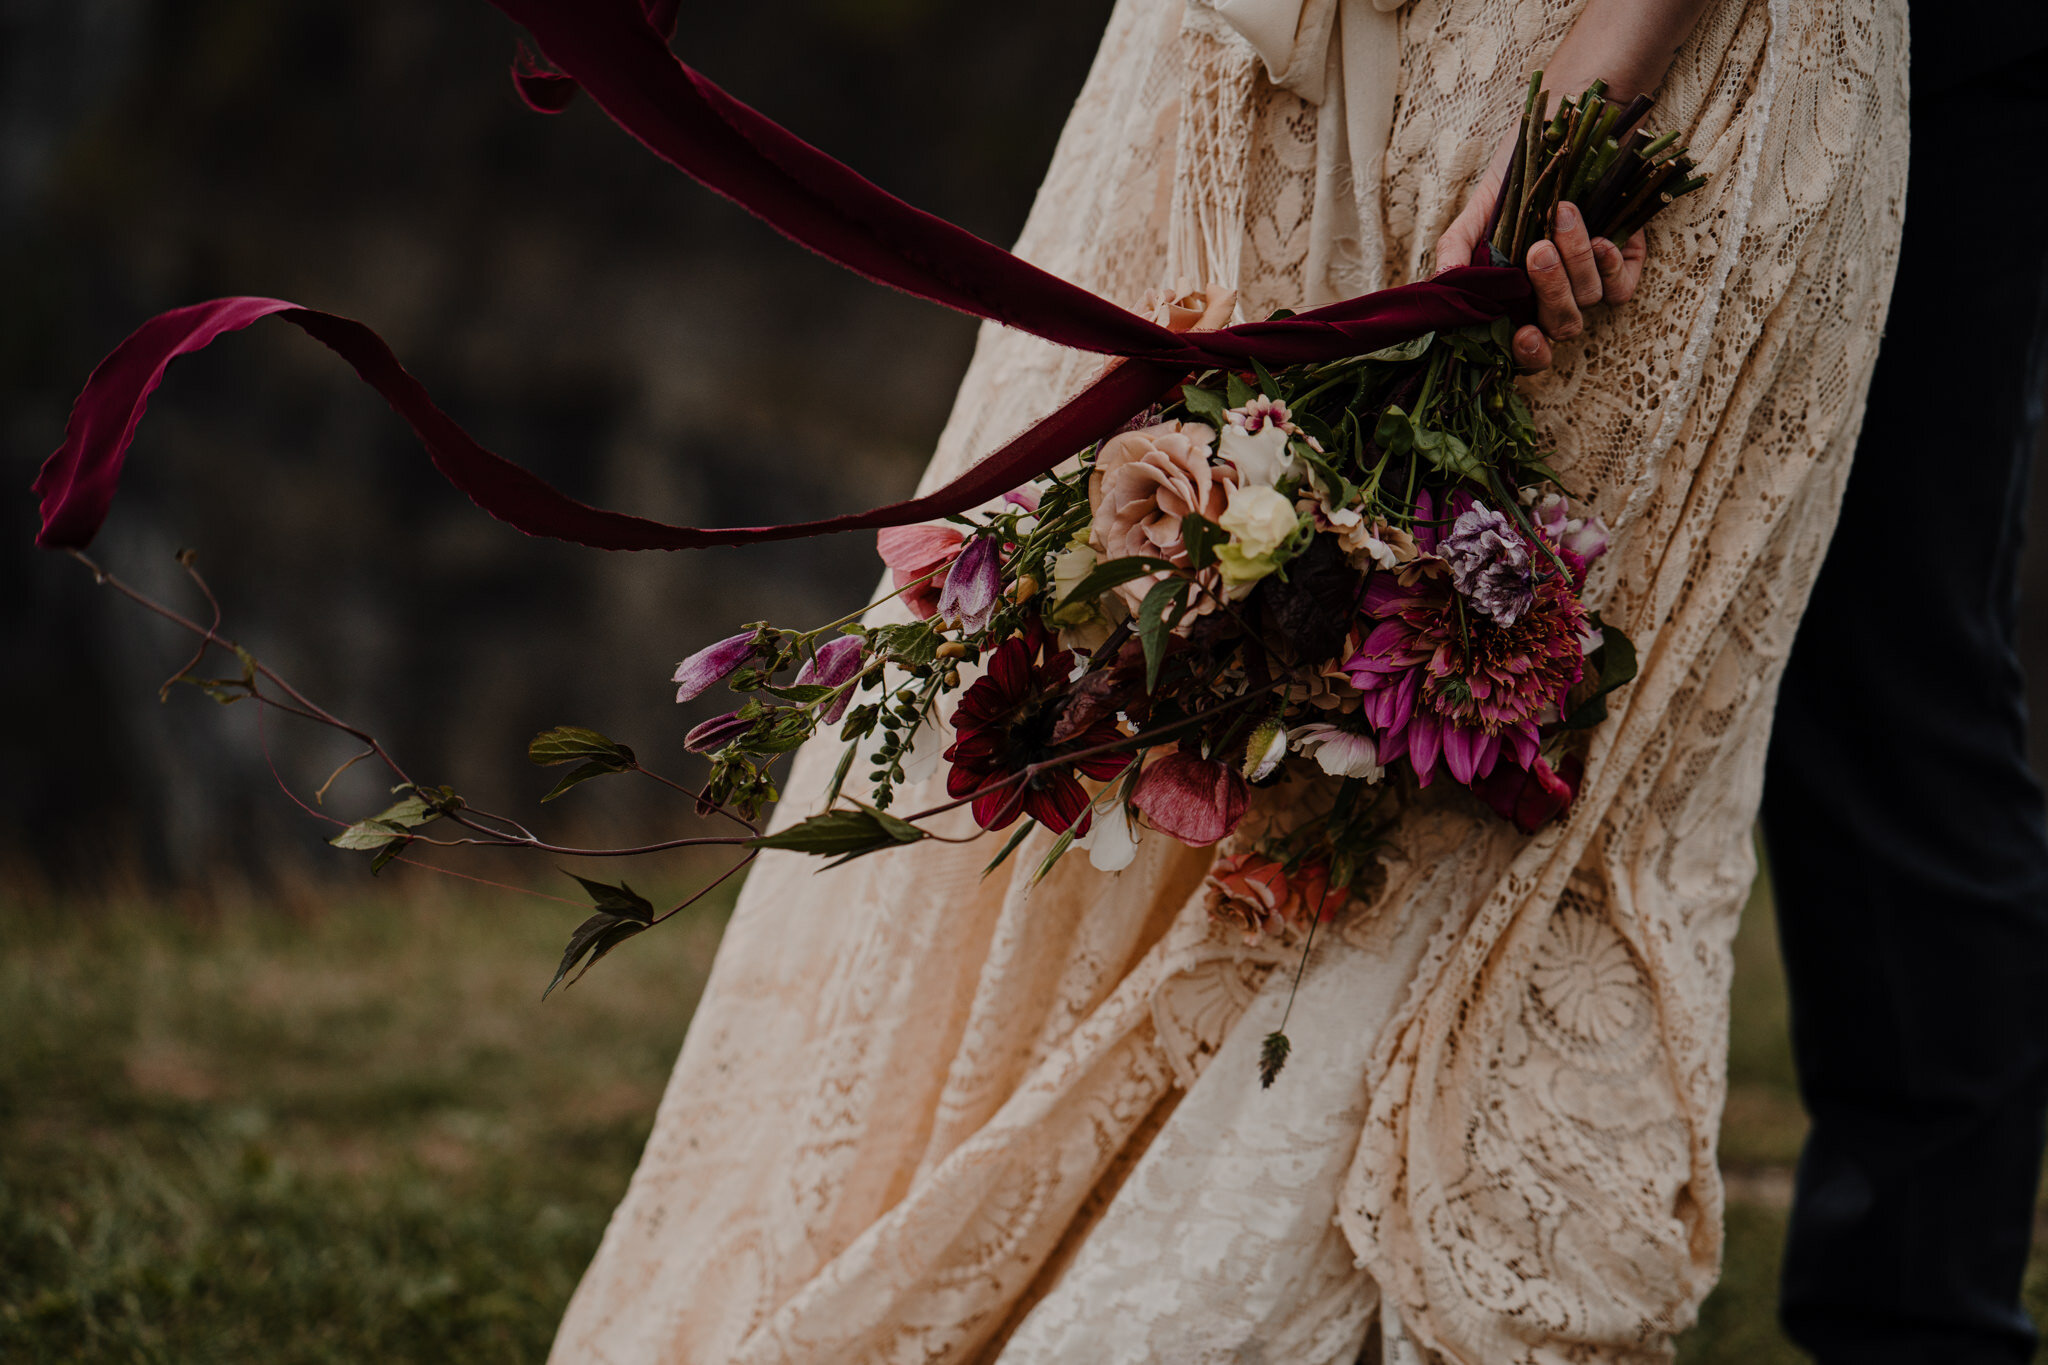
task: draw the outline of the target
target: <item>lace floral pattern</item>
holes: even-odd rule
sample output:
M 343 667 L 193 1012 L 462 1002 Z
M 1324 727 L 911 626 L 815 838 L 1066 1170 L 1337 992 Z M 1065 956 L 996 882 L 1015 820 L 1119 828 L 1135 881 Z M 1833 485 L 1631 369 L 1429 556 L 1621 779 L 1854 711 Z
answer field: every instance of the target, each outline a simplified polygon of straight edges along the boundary
M 1259 1092 L 1248 1060 L 1278 1005 L 1273 956 L 1210 929 L 1198 894 L 1207 856 L 1149 837 L 1126 872 L 1104 875 L 1071 857 L 1030 887 L 1044 835 L 1028 840 L 1008 873 L 983 880 L 984 846 L 921 845 L 822 873 L 795 856 L 766 855 L 747 884 L 634 1180 L 572 1304 L 551 1358 L 566 1365 L 1135 1359 L 1345 1361 L 1372 1338 L 1390 1359 L 1499 1364 L 1665 1360 L 1717 1271 L 1722 1197 L 1712 1152 L 1723 1091 L 1729 939 L 1754 866 L 1748 842 L 1775 684 L 1839 502 L 1895 264 L 1905 160 L 1904 0 L 1724 0 L 1680 53 L 1659 104 L 1714 179 L 1658 223 L 1639 301 L 1600 317 L 1532 392 L 1564 478 L 1617 529 L 1591 593 L 1640 644 L 1644 666 L 1598 737 L 1572 817 L 1526 840 L 1452 792 L 1432 791 L 1403 817 L 1382 890 L 1319 947 L 1296 1012 L 1296 1059 L 1273 1092 Z M 1241 45 L 1173 0 L 1121 0 L 1018 249 L 1030 259 L 1131 307 L 1179 271 L 1236 280 L 1246 316 L 1302 302 L 1318 157 L 1317 109 L 1267 83 Z M 1570 26 L 1580 0 L 1418 0 L 1401 18 L 1401 83 L 1384 179 L 1357 206 L 1385 227 L 1386 257 L 1344 266 L 1369 285 L 1420 276 L 1526 74 Z M 948 478 L 1092 377 L 1102 361 L 987 327 L 926 482 Z M 782 819 L 815 804 L 837 755 L 802 754 Z M 1056 1352 L 1092 1330 L 1117 1351 Z

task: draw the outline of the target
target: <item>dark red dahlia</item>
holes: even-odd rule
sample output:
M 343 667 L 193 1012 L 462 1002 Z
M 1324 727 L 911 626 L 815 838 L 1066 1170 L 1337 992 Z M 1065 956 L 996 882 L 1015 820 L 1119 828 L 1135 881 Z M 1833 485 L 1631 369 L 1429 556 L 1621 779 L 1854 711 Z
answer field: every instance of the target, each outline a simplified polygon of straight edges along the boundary
M 1060 756 L 1114 742 L 1123 735 L 1114 718 L 1105 716 L 1056 744 L 1053 737 L 1060 720 L 1075 659 L 1069 651 L 1047 652 L 1044 642 L 1018 637 L 1005 642 L 989 656 L 985 675 L 968 688 L 952 718 L 957 737 L 944 756 L 951 764 L 946 787 L 953 797 L 975 796 L 970 810 L 983 829 L 1003 829 L 1023 813 L 1054 830 L 1087 833 L 1089 797 L 1075 774 L 1102 780 L 1118 775 L 1132 759 L 1128 752 L 1100 754 L 1064 763 Z M 1049 764 L 1034 775 L 992 790 L 982 790 L 1038 764 Z

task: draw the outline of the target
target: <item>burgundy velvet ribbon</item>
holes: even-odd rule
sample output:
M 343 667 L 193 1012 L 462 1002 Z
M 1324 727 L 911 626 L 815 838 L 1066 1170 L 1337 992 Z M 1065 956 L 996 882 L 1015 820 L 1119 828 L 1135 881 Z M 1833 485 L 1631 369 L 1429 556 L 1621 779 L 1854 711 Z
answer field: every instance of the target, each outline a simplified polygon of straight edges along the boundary
M 530 31 L 551 69 L 523 52 L 514 73 L 522 97 L 536 109 L 560 110 L 580 87 L 611 117 L 663 159 L 814 251 L 879 283 L 1076 348 L 1125 358 L 1069 402 L 953 481 L 928 495 L 865 512 L 791 525 L 709 529 L 680 527 L 582 504 L 480 445 L 440 409 L 374 332 L 359 322 L 274 299 L 228 297 L 160 314 L 127 338 L 93 372 L 73 409 L 63 444 L 47 461 L 34 487 L 42 499 L 41 546 L 61 549 L 89 544 L 110 507 L 127 450 L 148 400 L 172 360 L 268 315 L 288 320 L 342 356 L 417 432 L 438 470 L 485 511 L 523 531 L 599 548 L 633 550 L 737 544 L 904 524 L 967 510 L 1046 472 L 1161 399 L 1195 369 L 1321 362 L 1369 352 L 1432 330 L 1490 321 L 1527 306 L 1528 282 L 1520 271 L 1475 266 L 1287 318 L 1198 333 L 1174 333 L 892 196 L 711 84 L 669 53 L 661 30 L 673 24 L 673 0 L 491 0 Z

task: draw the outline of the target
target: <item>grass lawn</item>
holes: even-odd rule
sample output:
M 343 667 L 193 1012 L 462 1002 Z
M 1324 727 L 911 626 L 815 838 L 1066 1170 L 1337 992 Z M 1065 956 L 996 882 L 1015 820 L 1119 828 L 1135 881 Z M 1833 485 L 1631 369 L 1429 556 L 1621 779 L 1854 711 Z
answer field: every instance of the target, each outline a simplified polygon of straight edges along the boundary
M 11 1362 L 536 1362 L 635 1160 L 724 922 L 722 906 L 625 946 L 580 987 L 537 1000 L 576 911 L 534 900 L 394 894 L 309 911 L 214 911 L 0 904 L 0 1360 Z M 1772 1317 L 1778 1241 L 1803 1119 L 1793 1094 L 1768 903 L 1758 902 L 1740 940 L 1731 1097 L 1723 1146 L 1732 1192 L 1726 1277 L 1679 1354 L 1685 1365 L 1770 1365 L 1802 1359 L 1779 1338 Z M 2048 1277 L 2035 1276 L 2036 1307 L 2048 1307 Z

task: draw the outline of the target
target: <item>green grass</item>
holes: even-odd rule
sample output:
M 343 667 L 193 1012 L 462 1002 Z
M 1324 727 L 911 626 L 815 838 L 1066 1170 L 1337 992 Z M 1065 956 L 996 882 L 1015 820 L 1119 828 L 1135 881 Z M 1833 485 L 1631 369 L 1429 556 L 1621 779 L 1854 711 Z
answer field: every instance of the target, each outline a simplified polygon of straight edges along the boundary
M 368 899 L 307 917 L 238 909 L 197 921 L 166 911 L 0 909 L 0 1361 L 536 1362 L 632 1168 L 715 946 L 723 912 L 678 921 L 614 954 L 580 987 L 538 999 L 577 910 L 518 898 L 447 900 Z
M 723 905 L 626 945 L 578 988 L 537 999 L 576 910 L 518 898 L 390 894 L 298 913 L 246 906 L 196 915 L 159 907 L 67 907 L 0 901 L 0 1359 L 9 1362 L 540 1362 L 559 1314 L 630 1173 L 723 925 Z M 1681 1365 L 1775 1365 L 1804 1359 L 1778 1333 L 1772 1311 L 1789 1176 L 1804 1126 L 1793 1084 L 1768 898 L 1758 896 L 1738 940 L 1729 1109 L 1721 1143 L 1731 1191 L 1725 1277 L 1678 1353 Z M 2037 1261 L 2029 1292 L 2037 1313 L 2048 1310 L 2048 1267 Z

